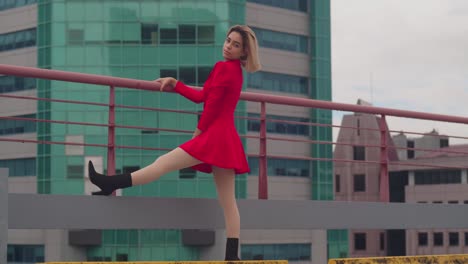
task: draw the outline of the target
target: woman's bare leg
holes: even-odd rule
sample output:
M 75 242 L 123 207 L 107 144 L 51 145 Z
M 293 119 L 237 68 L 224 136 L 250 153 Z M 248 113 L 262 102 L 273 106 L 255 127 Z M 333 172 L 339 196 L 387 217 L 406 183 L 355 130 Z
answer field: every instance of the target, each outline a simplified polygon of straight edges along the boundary
M 131 173 L 132 185 L 140 185 L 148 183 L 158 179 L 163 175 L 169 172 L 193 166 L 201 163 L 202 162 L 191 156 L 179 147 L 163 155 L 158 158 L 151 164 L 137 171 Z
M 236 201 L 235 194 L 235 173 L 233 169 L 225 169 L 213 166 L 213 170 L 214 178 L 216 185 L 218 195 L 218 199 L 222 208 L 223 208 L 225 221 L 226 231 L 226 236 L 229 238 L 239 238 L 240 234 L 240 217 Z

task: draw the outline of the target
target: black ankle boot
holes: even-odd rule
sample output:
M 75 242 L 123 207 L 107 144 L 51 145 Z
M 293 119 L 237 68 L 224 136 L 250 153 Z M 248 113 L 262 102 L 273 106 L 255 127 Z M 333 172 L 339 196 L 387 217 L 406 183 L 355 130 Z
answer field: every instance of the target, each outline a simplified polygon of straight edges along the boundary
M 102 174 L 97 173 L 94 168 L 93 163 L 89 160 L 88 170 L 90 181 L 102 190 L 97 192 L 92 192 L 92 195 L 109 195 L 113 193 L 116 189 L 123 188 L 132 187 L 132 181 L 130 173 L 123 174 L 111 176 L 107 176 Z
M 238 256 L 239 239 L 237 238 L 227 238 L 226 247 L 225 257 L 225 261 L 235 261 L 240 260 Z

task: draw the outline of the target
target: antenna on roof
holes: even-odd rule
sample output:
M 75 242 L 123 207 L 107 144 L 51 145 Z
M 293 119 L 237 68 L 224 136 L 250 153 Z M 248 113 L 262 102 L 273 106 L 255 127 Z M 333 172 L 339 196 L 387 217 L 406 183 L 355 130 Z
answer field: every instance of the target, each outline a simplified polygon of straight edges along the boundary
M 374 104 L 373 95 L 373 75 L 371 71 L 370 73 L 370 81 L 369 79 L 370 83 L 370 100 L 372 105 Z

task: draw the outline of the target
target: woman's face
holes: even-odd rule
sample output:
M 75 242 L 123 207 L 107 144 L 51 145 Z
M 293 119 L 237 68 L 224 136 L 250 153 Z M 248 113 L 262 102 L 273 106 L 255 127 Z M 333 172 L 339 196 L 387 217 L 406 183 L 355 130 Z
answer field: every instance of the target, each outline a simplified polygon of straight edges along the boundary
M 233 60 L 240 59 L 240 57 L 244 55 L 243 46 L 243 42 L 242 37 L 238 32 L 232 31 L 226 38 L 223 48 L 223 57 L 227 60 Z

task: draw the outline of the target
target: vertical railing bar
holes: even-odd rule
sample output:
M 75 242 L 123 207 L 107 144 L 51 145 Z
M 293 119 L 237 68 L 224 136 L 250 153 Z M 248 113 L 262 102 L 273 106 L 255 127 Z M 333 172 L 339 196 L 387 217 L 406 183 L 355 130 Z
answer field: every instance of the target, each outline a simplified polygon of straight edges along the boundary
M 268 199 L 268 193 L 267 170 L 267 151 L 266 140 L 267 142 L 266 135 L 266 103 L 262 101 L 261 105 L 260 130 L 260 145 L 259 170 L 259 174 L 258 199 Z
M 115 90 L 114 86 L 110 86 L 109 99 L 109 111 L 108 120 L 109 124 L 108 129 L 108 141 L 107 162 L 107 175 L 114 175 L 115 173 Z M 114 191 L 113 195 L 116 195 Z

